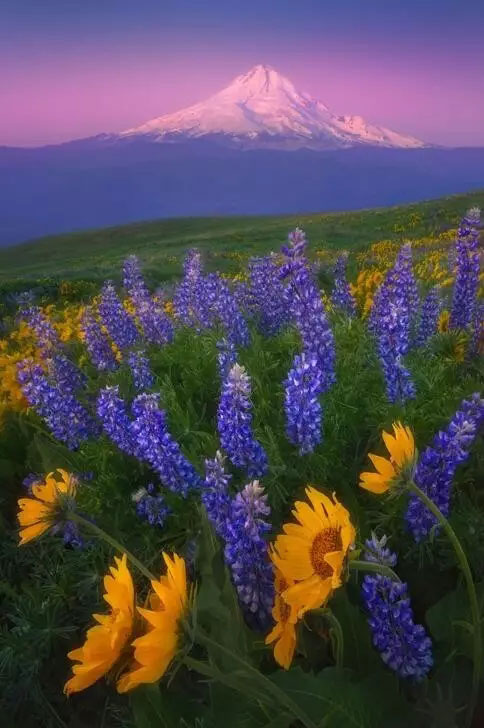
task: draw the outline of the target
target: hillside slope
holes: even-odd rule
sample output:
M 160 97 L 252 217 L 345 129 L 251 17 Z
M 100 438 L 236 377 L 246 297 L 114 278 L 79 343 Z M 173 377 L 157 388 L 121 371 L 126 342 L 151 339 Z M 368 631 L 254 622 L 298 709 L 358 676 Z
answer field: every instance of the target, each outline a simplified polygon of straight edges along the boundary
M 230 262 L 237 254 L 258 255 L 279 249 L 291 229 L 298 225 L 304 228 L 312 245 L 316 247 L 358 249 L 381 239 L 410 239 L 436 233 L 457 225 L 465 210 L 473 206 L 484 207 L 484 189 L 470 194 L 453 196 L 409 205 L 341 213 L 254 217 L 176 218 L 43 238 L 0 250 L 0 280 L 3 284 L 16 278 L 37 279 L 44 277 L 98 279 L 118 276 L 122 261 L 127 254 L 135 253 L 142 259 L 144 270 L 155 273 L 158 280 L 168 279 L 180 273 L 182 256 L 188 248 L 196 246 L 207 255 L 209 268 L 230 269 Z M 209 260 L 221 255 L 223 260 Z

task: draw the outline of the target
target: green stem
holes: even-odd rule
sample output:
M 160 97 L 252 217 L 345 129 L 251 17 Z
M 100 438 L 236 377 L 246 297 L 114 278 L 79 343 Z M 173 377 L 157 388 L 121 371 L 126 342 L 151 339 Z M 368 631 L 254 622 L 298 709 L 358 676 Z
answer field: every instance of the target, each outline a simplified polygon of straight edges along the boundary
M 285 693 L 275 685 L 272 681 L 251 665 L 244 660 L 203 633 L 198 629 L 195 638 L 199 644 L 216 649 L 224 653 L 241 666 L 253 676 L 265 689 L 269 693 L 281 704 L 285 706 L 288 710 L 308 728 L 318 728 L 307 714 Z
M 358 560 L 350 560 L 348 563 L 350 570 L 359 571 L 376 572 L 388 577 L 395 581 L 400 582 L 401 580 L 397 574 L 389 567 L 378 563 Z
M 69 512 L 69 519 L 92 531 L 99 538 L 107 543 L 122 555 L 125 554 L 132 565 L 136 567 L 142 574 L 150 580 L 156 580 L 155 575 L 147 569 L 143 563 L 141 562 L 117 540 L 111 536 L 98 526 L 85 518 L 74 511 Z
M 445 532 L 453 547 L 465 580 L 470 604 L 473 626 L 473 667 L 472 690 L 467 712 L 466 727 L 471 726 L 478 696 L 481 675 L 482 659 L 482 635 L 478 601 L 471 570 L 467 558 L 460 542 L 455 532 L 446 518 L 435 504 L 412 480 L 407 486 L 425 505 L 433 514 Z
M 336 665 L 339 668 L 343 666 L 344 652 L 344 636 L 341 624 L 330 608 L 322 608 L 311 610 L 311 613 L 324 617 L 330 624 L 330 634 L 334 637 L 335 647 L 333 643 L 333 647 Z

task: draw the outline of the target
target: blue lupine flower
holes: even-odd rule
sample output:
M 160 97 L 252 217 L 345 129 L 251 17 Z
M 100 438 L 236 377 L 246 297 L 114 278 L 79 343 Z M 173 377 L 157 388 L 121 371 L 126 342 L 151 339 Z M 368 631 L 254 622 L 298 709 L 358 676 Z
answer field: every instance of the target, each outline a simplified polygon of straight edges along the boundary
M 419 458 L 414 478 L 416 484 L 437 506 L 446 518 L 449 514 L 453 479 L 458 466 L 469 458 L 469 451 L 479 429 L 484 422 L 484 400 L 476 392 L 469 400 L 463 400 L 458 411 L 454 415 L 446 429 L 437 433 L 430 446 L 425 449 Z M 411 494 L 406 515 L 407 524 L 417 542 L 425 539 L 433 528 L 438 525 L 434 516 L 416 495 Z
M 452 306 L 449 324 L 450 329 L 467 329 L 471 323 L 476 304 L 480 270 L 480 255 L 477 249 L 478 239 L 479 210 L 475 207 L 462 222 L 459 228 L 456 244 L 456 256 L 457 270 L 454 288 Z
M 411 324 L 418 310 L 419 300 L 418 290 L 412 268 L 412 257 L 411 246 L 408 242 L 401 247 L 394 266 L 386 275 L 385 279 L 374 296 L 374 300 L 369 319 L 369 329 L 376 337 L 385 326 L 381 319 L 385 317 L 390 303 L 398 307 L 401 317 L 398 334 L 399 354 L 404 355 L 408 352 L 410 345 Z
M 372 532 L 372 538 L 365 541 L 366 550 L 364 554 L 364 560 L 369 562 L 376 563 L 393 568 L 397 562 L 397 556 L 386 546 L 388 538 L 384 534 L 379 540 L 374 532 Z
M 331 300 L 334 306 L 344 312 L 349 316 L 354 317 L 356 314 L 356 302 L 352 294 L 346 278 L 346 268 L 348 253 L 338 257 L 334 270 L 334 287 L 331 296 Z
M 252 317 L 253 312 L 252 309 L 252 299 L 250 287 L 246 281 L 234 281 L 233 288 L 233 295 L 238 308 L 242 312 L 245 317 Z
M 129 353 L 128 358 L 128 363 L 131 370 L 135 387 L 138 391 L 142 391 L 146 389 L 150 389 L 154 384 L 154 376 L 148 359 L 144 351 L 137 350 Z
M 235 346 L 248 346 L 250 341 L 250 334 L 247 323 L 238 306 L 234 296 L 227 284 L 218 274 L 213 274 L 212 278 L 207 277 L 209 280 L 209 284 L 216 293 L 216 297 L 212 307 L 226 332 L 227 339 Z
M 307 260 L 305 256 L 305 249 L 307 244 L 307 240 L 304 231 L 297 227 L 295 230 L 290 232 L 288 236 L 288 245 L 281 246 L 281 250 L 285 257 L 285 261 L 279 272 L 280 277 L 285 278 L 290 275 L 296 273 L 299 269 L 307 266 Z
M 55 525 L 52 530 L 52 533 L 62 533 L 64 545 L 68 546 L 68 545 L 75 549 L 80 549 L 85 548 L 86 544 L 80 533 L 78 525 L 71 521 L 65 521 Z
M 100 317 L 110 336 L 117 346 L 122 351 L 128 349 L 136 343 L 139 337 L 138 331 L 132 318 L 124 308 L 116 292 L 112 283 L 108 281 L 104 285 L 101 292 L 101 299 L 98 308 Z
M 469 345 L 467 354 L 468 358 L 484 354 L 484 302 L 476 303 L 472 325 L 471 338 Z
M 368 326 L 371 333 L 375 336 L 379 357 L 382 365 L 385 381 L 387 397 L 392 402 L 403 402 L 415 396 L 415 387 L 402 359 L 409 349 L 412 324 L 418 306 L 418 294 L 412 270 L 412 260 L 410 243 L 401 247 L 394 266 L 388 273 L 375 295 Z
M 457 238 L 466 244 L 469 250 L 477 250 L 479 243 L 479 229 L 481 213 L 480 209 L 477 206 L 469 209 L 461 220 L 457 233 Z
M 142 289 L 133 289 L 131 296 L 132 301 L 145 338 L 149 343 L 161 346 L 171 342 L 174 336 L 174 327 L 169 317 L 164 310 L 162 305 L 156 302 L 150 295 L 146 296 L 142 295 Z
M 34 408 L 38 415 L 44 419 L 54 437 L 65 443 L 69 449 L 74 450 L 78 448 L 82 442 L 98 434 L 99 428 L 91 416 L 71 392 L 63 390 L 54 382 L 50 381 L 40 365 L 35 364 L 32 359 L 25 359 L 17 364 L 17 377 L 23 393 L 30 405 Z
M 420 321 L 415 343 L 416 347 L 421 347 L 425 345 L 432 336 L 436 333 L 441 304 L 440 298 L 438 292 L 438 287 L 434 287 L 428 293 L 422 305 Z
M 267 471 L 268 465 L 266 453 L 260 444 L 253 436 L 251 423 L 252 419 L 251 410 L 252 405 L 250 399 L 251 388 L 250 379 L 244 367 L 235 364 L 230 370 L 222 386 L 222 392 L 218 408 L 217 421 L 219 434 L 222 447 L 228 455 L 232 463 L 238 467 L 246 468 L 250 477 L 261 476 Z
M 155 526 L 163 527 L 167 517 L 171 513 L 171 509 L 166 503 L 162 495 L 155 495 L 156 491 L 154 484 L 149 484 L 146 488 L 142 488 L 132 495 L 132 499 L 136 505 L 136 513 L 142 519 L 147 521 L 150 525 Z
M 144 335 L 147 341 L 153 344 L 163 345 L 172 341 L 174 333 L 173 326 L 162 306 L 153 299 L 146 285 L 142 275 L 137 257 L 133 255 L 124 260 L 124 285 L 129 294 Z
M 304 253 L 306 241 L 304 234 L 301 230 L 297 229 L 289 236 L 290 245 L 282 248 L 286 256 L 287 262 L 281 267 L 281 276 L 288 278 L 288 284 L 285 289 L 285 299 L 292 319 L 298 328 L 302 341 L 303 351 L 308 354 L 313 354 L 318 358 L 319 366 L 324 378 L 322 392 L 327 391 L 335 381 L 335 354 L 334 339 L 322 300 L 320 292 L 310 271 Z
M 123 266 L 123 285 L 130 295 L 134 289 L 142 289 L 146 295 L 149 295 L 140 267 L 139 261 L 136 255 L 130 255 L 125 260 Z
M 265 519 L 271 514 L 263 489 L 256 480 L 249 484 L 233 499 L 230 516 L 227 522 L 227 530 L 224 552 L 245 618 L 251 627 L 265 632 L 272 622 L 271 613 L 274 601 L 274 579 L 273 568 L 268 555 L 268 547 L 264 536 L 271 528 Z
M 116 359 L 111 347 L 110 343 L 93 314 L 92 309 L 86 308 L 81 319 L 81 327 L 84 334 L 84 342 L 93 365 L 100 371 L 114 371 L 118 366 Z
M 99 392 L 97 400 L 97 414 L 102 424 L 102 427 L 106 435 L 124 452 L 129 455 L 138 455 L 138 448 L 131 432 L 131 421 L 127 411 L 126 403 L 119 395 L 119 386 L 107 386 Z
M 230 516 L 232 500 L 228 488 L 228 484 L 232 476 L 226 473 L 224 467 L 224 463 L 225 459 L 221 452 L 217 451 L 214 459 L 205 459 L 205 479 L 202 489 L 202 501 L 207 513 L 209 519 L 219 537 L 225 540 L 227 536 L 227 522 Z
M 214 317 L 210 304 L 213 298 L 210 283 L 210 276 L 202 276 L 201 255 L 196 249 L 188 250 L 184 263 L 184 276 L 181 282 L 176 287 L 173 298 L 174 309 L 176 318 L 183 324 L 193 328 L 199 332 L 204 329 L 213 327 Z
M 77 390 L 86 388 L 87 378 L 84 374 L 72 361 L 62 354 L 57 353 L 47 360 L 48 371 L 50 376 L 60 390 L 66 393 L 70 393 L 74 394 Z
M 236 362 L 237 354 L 235 347 L 231 342 L 224 338 L 220 341 L 218 341 L 216 345 L 219 351 L 217 358 L 218 371 L 222 381 L 225 379 L 229 371 Z
M 139 394 L 133 402 L 132 409 L 134 420 L 131 425 L 131 434 L 138 447 L 138 457 L 145 459 L 158 474 L 163 484 L 171 490 L 185 497 L 190 490 L 201 486 L 202 480 L 191 464 L 184 456 L 178 444 L 168 431 L 165 412 L 158 407 L 159 394 Z
M 249 262 L 249 268 L 250 286 L 249 290 L 250 300 L 250 308 L 254 311 L 259 329 L 264 335 L 271 336 L 277 334 L 288 322 L 289 314 L 284 295 L 284 287 L 280 279 L 279 270 L 272 256 L 266 256 L 259 258 L 252 258 Z
M 35 333 L 39 347 L 47 352 L 51 352 L 53 350 L 57 350 L 62 348 L 61 342 L 56 330 L 40 308 L 36 306 L 27 306 L 20 309 L 19 313 L 20 317 L 24 319 L 27 324 Z
M 365 575 L 362 585 L 362 595 L 368 615 L 368 621 L 372 634 L 373 644 L 380 653 L 384 663 L 400 677 L 412 679 L 416 681 L 422 680 L 433 666 L 432 643 L 423 626 L 415 623 L 406 584 L 377 573 Z M 380 541 L 374 537 L 365 543 L 368 550 L 363 557 L 367 560 L 394 567 L 397 556 L 385 548 L 386 538 Z
M 324 378 L 320 368 L 318 359 L 313 353 L 304 353 L 296 355 L 292 367 L 284 384 L 285 390 L 285 398 L 284 405 L 286 417 L 286 430 L 288 438 L 292 443 L 299 446 L 300 455 L 312 452 L 321 441 L 322 435 L 322 408 L 319 398 L 323 388 Z
M 32 486 L 38 484 L 42 483 L 42 475 L 35 473 L 31 473 L 23 479 L 22 484 L 27 490 L 30 495 L 32 494 Z
M 390 302 L 386 312 L 379 317 L 379 327 L 377 335 L 377 348 L 384 375 L 387 396 L 390 402 L 403 402 L 416 396 L 415 386 L 411 378 L 410 372 L 406 369 L 401 356 L 407 348 L 407 340 L 406 336 L 408 316 L 406 308 Z

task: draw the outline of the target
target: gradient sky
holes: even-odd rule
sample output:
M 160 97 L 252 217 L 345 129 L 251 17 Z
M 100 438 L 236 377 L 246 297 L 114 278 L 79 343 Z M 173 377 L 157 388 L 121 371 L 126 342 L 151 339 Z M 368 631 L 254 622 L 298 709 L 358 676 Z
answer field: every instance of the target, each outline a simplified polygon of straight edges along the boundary
M 298 89 L 313 94 L 337 113 L 360 114 L 369 120 L 441 145 L 484 145 L 484 0 L 0 0 L 0 144 L 30 146 L 64 141 L 106 131 L 119 131 L 207 98 L 257 63 L 267 63 L 289 77 Z

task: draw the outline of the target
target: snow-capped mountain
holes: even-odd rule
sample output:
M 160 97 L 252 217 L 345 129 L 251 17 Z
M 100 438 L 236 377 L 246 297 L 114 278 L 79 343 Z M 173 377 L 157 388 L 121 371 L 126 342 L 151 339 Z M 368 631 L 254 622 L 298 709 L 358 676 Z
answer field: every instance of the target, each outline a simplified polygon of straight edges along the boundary
M 173 141 L 210 136 L 221 137 L 239 146 L 289 148 L 335 149 L 363 145 L 397 148 L 419 148 L 427 146 L 421 140 L 366 122 L 361 116 L 336 116 L 324 104 L 307 94 L 298 92 L 292 83 L 274 69 L 265 65 L 257 65 L 246 74 L 238 76 L 227 87 L 204 101 L 176 112 L 153 119 L 140 126 L 121 133 L 120 138 L 145 136 L 156 141 Z

